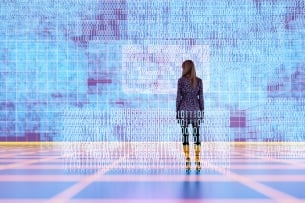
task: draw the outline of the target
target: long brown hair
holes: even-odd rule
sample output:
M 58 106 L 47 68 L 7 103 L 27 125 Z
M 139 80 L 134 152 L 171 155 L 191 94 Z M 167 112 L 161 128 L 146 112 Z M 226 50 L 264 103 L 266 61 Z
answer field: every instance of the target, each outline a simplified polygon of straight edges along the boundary
M 182 63 L 183 72 L 182 73 L 182 77 L 184 77 L 184 76 L 188 78 L 189 80 L 190 78 L 191 84 L 194 87 L 192 88 L 196 87 L 197 82 L 196 79 L 196 72 L 194 62 L 191 60 L 187 60 Z

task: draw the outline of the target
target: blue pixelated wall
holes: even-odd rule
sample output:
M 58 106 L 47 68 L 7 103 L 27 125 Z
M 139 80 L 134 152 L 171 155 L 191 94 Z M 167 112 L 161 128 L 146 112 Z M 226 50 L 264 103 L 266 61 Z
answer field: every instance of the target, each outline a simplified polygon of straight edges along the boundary
M 305 0 L 228 0 L 224 1 L 176 0 L 41 0 L 2 0 L 0 10 L 0 141 L 181 141 L 180 129 L 175 117 L 175 105 L 177 81 L 181 74 L 181 63 L 186 59 L 192 59 L 195 63 L 198 76 L 204 81 L 205 121 L 201 128 L 202 139 L 206 141 L 305 141 Z

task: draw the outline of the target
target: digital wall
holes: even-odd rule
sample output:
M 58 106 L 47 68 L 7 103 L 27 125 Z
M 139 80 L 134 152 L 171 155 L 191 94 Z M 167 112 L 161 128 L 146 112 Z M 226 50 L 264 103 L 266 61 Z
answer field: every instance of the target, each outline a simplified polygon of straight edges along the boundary
M 95 0 L 1 0 L 0 7 L 0 141 L 134 141 L 153 142 L 157 141 L 172 142 L 181 141 L 181 130 L 176 119 L 175 105 L 178 79 L 181 75 L 181 65 L 184 60 L 191 59 L 195 62 L 197 74 L 204 82 L 205 119 L 200 128 L 202 140 L 207 141 L 305 141 L 305 0 L 230 0 L 222 1 L 206 0 Z

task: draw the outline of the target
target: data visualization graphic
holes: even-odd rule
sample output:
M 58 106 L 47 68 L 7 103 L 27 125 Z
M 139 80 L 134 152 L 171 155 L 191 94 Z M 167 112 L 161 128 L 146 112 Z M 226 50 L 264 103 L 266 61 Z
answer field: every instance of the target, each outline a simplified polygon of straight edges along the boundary
M 193 60 L 196 66 L 197 75 L 203 80 L 205 108 L 205 121 L 200 127 L 203 141 L 305 141 L 305 1 L 301 0 L 283 1 L 228 0 L 224 1 L 174 0 L 62 0 L 2 0 L 0 10 L 0 141 L 138 141 L 142 142 L 167 141 L 181 141 L 181 129 L 177 122 L 175 109 L 177 82 L 182 73 L 181 65 L 184 60 L 189 59 Z

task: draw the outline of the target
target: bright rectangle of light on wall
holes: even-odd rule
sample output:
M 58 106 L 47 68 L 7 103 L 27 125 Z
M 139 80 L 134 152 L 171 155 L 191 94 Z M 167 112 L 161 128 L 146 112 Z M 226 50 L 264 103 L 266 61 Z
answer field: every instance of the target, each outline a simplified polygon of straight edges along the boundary
M 124 45 L 122 48 L 122 88 L 124 92 L 128 94 L 132 93 L 145 94 L 161 94 L 176 93 L 177 89 L 177 80 L 181 75 L 181 65 L 184 60 L 190 59 L 194 61 L 196 68 L 197 76 L 203 79 L 204 87 L 204 91 L 208 90 L 210 79 L 209 60 L 209 45 L 203 45 L 183 46 L 179 45 Z

